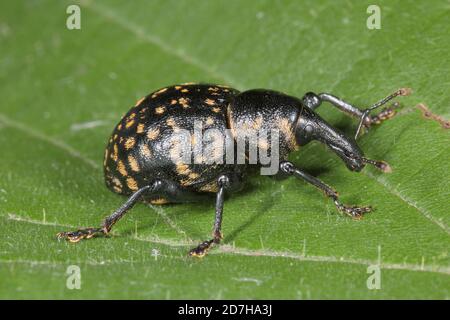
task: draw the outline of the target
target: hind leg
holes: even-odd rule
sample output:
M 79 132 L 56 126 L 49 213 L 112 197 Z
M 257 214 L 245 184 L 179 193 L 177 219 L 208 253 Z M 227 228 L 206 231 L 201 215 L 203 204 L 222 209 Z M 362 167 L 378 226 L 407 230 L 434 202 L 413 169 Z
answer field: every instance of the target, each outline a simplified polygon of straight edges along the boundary
M 101 226 L 96 228 L 85 228 L 74 231 L 66 232 L 61 232 L 57 234 L 58 239 L 64 238 L 72 242 L 77 242 L 83 239 L 88 239 L 100 235 L 107 235 L 110 231 L 114 224 L 120 220 L 137 202 L 143 199 L 163 199 L 169 202 L 187 202 L 198 201 L 204 198 L 204 195 L 199 194 L 182 189 L 173 181 L 161 179 L 156 179 L 150 184 L 141 188 L 132 194 L 125 203 L 109 216 L 106 218 Z

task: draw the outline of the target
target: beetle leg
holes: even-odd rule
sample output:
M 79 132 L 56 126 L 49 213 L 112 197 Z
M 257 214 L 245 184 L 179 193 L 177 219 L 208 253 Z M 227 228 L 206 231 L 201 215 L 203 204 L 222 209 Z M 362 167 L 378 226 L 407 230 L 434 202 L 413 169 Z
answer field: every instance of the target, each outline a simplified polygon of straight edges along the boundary
M 69 241 L 74 243 L 79 241 L 85 238 L 88 239 L 101 234 L 106 234 L 103 229 L 104 228 L 85 228 L 74 231 L 68 232 L 61 232 L 57 234 L 57 238 L 60 239 L 66 239 Z
M 190 250 L 189 253 L 190 256 L 202 257 L 206 255 L 206 254 L 214 244 L 219 244 L 223 236 L 221 232 L 222 218 L 223 212 L 224 198 L 225 190 L 230 187 L 230 181 L 227 175 L 221 175 L 217 181 L 219 189 L 216 195 L 216 202 L 215 217 L 213 231 L 213 239 L 207 240 L 199 244 L 197 247 Z
M 150 185 L 141 188 L 131 195 L 129 199 L 120 207 L 112 214 L 105 219 L 102 226 L 98 228 L 88 228 L 80 229 L 76 231 L 68 232 L 61 232 L 57 234 L 58 240 L 63 238 L 68 240 L 71 242 L 77 242 L 85 238 L 88 239 L 98 235 L 104 235 L 108 234 L 114 224 L 124 216 L 128 210 L 132 208 L 140 199 L 143 194 L 149 192 L 156 191 L 161 184 L 161 180 L 156 180 Z
M 311 184 L 325 193 L 326 196 L 333 200 L 334 203 L 339 211 L 344 213 L 355 219 L 360 219 L 364 213 L 370 212 L 373 209 L 369 206 L 360 207 L 356 206 L 349 206 L 342 204 L 339 200 L 338 193 L 333 189 L 315 177 L 296 168 L 293 163 L 286 161 L 280 163 L 280 170 L 289 175 L 292 175 L 305 181 Z
M 366 109 L 361 109 L 335 96 L 328 93 L 321 93 L 317 95 L 309 91 L 302 99 L 303 103 L 310 109 L 314 110 L 320 106 L 323 101 L 329 102 L 343 112 L 353 117 L 360 119 L 360 121 L 355 136 L 356 139 L 363 126 L 367 128 L 374 124 L 378 124 L 387 119 L 392 118 L 395 114 L 394 108 L 398 107 L 398 103 L 390 107 L 384 109 L 376 115 L 372 116 L 370 114 L 371 111 L 385 104 L 389 101 L 398 96 L 408 96 L 412 91 L 408 88 L 401 88 L 373 105 Z

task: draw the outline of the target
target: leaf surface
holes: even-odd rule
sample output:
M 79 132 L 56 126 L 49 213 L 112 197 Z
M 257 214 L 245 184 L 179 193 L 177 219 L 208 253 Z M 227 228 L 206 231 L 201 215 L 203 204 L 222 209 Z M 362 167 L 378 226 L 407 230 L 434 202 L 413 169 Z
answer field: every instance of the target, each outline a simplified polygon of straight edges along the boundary
M 301 299 L 334 298 L 449 298 L 449 262 L 450 136 L 438 121 L 425 118 L 416 105 L 424 102 L 435 115 L 450 118 L 450 78 L 448 18 L 450 7 L 448 1 L 378 1 L 382 14 L 380 31 L 366 29 L 368 1 L 204 1 L 194 5 L 189 1 L 115 1 L 81 1 L 81 30 L 66 30 L 67 2 L 43 1 L 1 2 L 0 7 L 0 147 L 0 279 L 0 298 L 278 298 Z M 161 86 L 191 81 L 224 83 L 242 90 L 263 86 L 301 97 L 307 91 L 330 92 L 360 106 L 367 106 L 400 87 L 413 87 L 414 95 L 401 99 L 403 108 L 397 116 L 361 136 L 359 143 L 369 158 L 386 160 L 395 170 L 389 175 L 367 168 L 360 173 L 349 172 L 338 158 L 315 142 L 290 156 L 297 165 L 337 189 L 346 204 L 370 204 L 377 209 L 359 222 L 337 214 L 333 204 L 314 188 L 296 179 L 278 180 L 260 176 L 252 178 L 246 191 L 225 201 L 224 244 L 202 260 L 186 258 L 186 251 L 194 244 L 209 237 L 213 219 L 214 203 L 156 206 L 139 205 L 114 228 L 113 236 L 73 244 L 55 241 L 55 233 L 80 226 L 95 226 L 125 200 L 105 189 L 101 170 L 103 150 L 114 125 L 136 100 Z M 319 113 L 351 136 L 357 124 L 325 103 Z M 79 265 L 82 277 L 81 291 L 66 289 L 67 266 Z M 366 285 L 369 265 L 380 265 L 382 277 L 381 290 L 369 290 Z

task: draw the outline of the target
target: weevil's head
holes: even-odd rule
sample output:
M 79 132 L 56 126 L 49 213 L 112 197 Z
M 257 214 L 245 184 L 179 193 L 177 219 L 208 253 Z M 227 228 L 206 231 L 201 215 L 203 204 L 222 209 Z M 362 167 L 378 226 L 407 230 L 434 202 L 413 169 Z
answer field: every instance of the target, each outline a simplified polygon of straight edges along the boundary
M 348 168 L 353 171 L 360 171 L 364 168 L 365 164 L 371 164 L 385 172 L 390 172 L 390 168 L 386 162 L 371 160 L 364 157 L 363 153 L 353 138 L 348 137 L 337 129 L 333 127 L 312 110 L 320 104 L 319 98 L 314 94 L 307 94 L 302 100 L 288 95 L 273 91 L 261 89 L 256 89 L 243 92 L 236 96 L 232 106 L 228 110 L 229 121 L 236 128 L 242 127 L 245 123 L 249 122 L 256 125 L 256 119 L 261 117 L 266 129 L 274 128 L 284 132 L 289 131 L 289 145 L 291 144 L 292 130 L 295 132 L 295 139 L 294 144 L 301 146 L 306 144 L 312 140 L 317 140 L 325 144 L 343 160 Z M 280 154 L 284 153 L 280 148 Z
M 312 140 L 318 140 L 326 145 L 344 161 L 349 170 L 356 171 L 361 171 L 364 167 L 366 162 L 362 151 L 353 138 L 348 137 L 338 130 L 330 125 L 312 110 L 306 107 L 302 107 L 297 121 L 296 130 L 296 136 L 297 144 L 304 145 Z

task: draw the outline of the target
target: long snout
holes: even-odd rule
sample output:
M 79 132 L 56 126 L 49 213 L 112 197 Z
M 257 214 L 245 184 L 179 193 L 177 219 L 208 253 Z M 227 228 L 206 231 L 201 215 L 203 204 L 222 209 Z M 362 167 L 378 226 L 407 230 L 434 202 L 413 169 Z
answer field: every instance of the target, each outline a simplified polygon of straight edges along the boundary
M 321 119 L 318 119 L 323 121 L 317 121 L 317 127 L 315 139 L 320 141 L 325 144 L 342 159 L 345 163 L 349 170 L 356 171 L 360 171 L 364 168 L 365 164 L 363 161 L 364 156 L 362 151 L 359 147 L 356 142 L 353 138 L 347 136 Z

